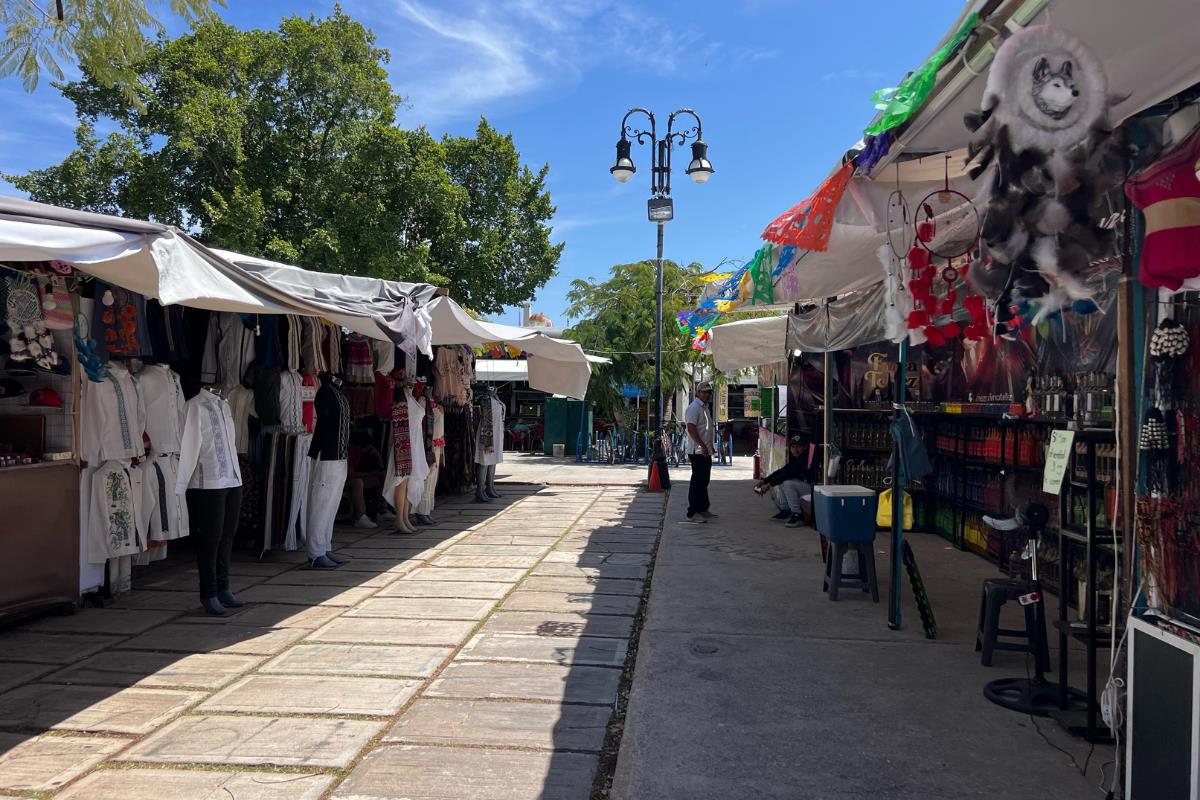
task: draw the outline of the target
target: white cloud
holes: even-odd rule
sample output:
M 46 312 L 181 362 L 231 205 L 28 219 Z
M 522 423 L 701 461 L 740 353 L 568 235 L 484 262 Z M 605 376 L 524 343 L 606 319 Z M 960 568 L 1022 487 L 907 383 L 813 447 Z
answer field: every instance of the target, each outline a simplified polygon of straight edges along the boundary
M 493 112 L 495 105 L 580 82 L 585 71 L 598 65 L 651 71 L 665 75 L 674 74 L 707 48 L 694 28 L 660 18 L 629 0 L 453 0 L 435 3 L 430 0 L 348 0 L 348 8 L 377 32 L 380 44 L 390 50 L 393 82 L 409 104 L 408 121 L 427 124 Z

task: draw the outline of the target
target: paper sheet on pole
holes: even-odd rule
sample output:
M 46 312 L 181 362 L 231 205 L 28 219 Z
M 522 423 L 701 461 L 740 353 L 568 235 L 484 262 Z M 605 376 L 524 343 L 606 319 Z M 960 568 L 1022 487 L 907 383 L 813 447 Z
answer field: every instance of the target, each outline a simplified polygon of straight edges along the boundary
M 1043 492 L 1050 494 L 1058 495 L 1065 475 L 1070 462 L 1070 457 L 1073 451 L 1073 443 L 1075 432 L 1070 430 L 1056 430 L 1051 432 L 1051 438 L 1047 452 L 1044 475 Z

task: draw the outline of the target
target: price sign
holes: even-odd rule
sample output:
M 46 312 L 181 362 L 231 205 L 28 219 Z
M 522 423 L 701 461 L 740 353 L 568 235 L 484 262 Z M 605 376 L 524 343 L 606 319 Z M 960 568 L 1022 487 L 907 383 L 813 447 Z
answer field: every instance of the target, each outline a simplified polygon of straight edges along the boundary
M 1070 457 L 1073 450 L 1074 431 L 1066 430 L 1056 430 L 1051 432 L 1051 437 L 1046 457 L 1043 486 L 1043 492 L 1058 495 L 1070 461 Z

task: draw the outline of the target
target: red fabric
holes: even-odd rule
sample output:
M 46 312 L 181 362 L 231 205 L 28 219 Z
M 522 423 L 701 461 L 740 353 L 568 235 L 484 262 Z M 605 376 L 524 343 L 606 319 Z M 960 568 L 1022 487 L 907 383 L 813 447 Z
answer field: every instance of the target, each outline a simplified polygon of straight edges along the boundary
M 302 384 L 306 389 L 302 391 L 302 413 L 303 425 L 309 434 L 313 433 L 316 419 L 315 404 L 316 389 L 319 388 L 319 380 L 313 375 L 302 375 Z
M 1164 158 L 1144 171 L 1129 178 L 1125 185 L 1126 195 L 1145 213 L 1147 234 L 1141 252 L 1139 277 L 1143 284 L 1150 288 L 1165 287 L 1176 291 L 1186 279 L 1200 275 L 1200 181 L 1196 177 L 1197 161 L 1200 156 L 1200 131 L 1197 131 Z
M 375 376 L 374 405 L 375 416 L 380 419 L 386 420 L 391 418 L 394 394 L 394 382 L 391 375 L 376 371 Z
M 815 192 L 770 223 L 761 235 L 763 239 L 782 245 L 791 245 L 804 250 L 822 251 L 827 249 L 834 219 L 834 213 L 854 172 L 854 163 L 847 163 L 818 187 Z

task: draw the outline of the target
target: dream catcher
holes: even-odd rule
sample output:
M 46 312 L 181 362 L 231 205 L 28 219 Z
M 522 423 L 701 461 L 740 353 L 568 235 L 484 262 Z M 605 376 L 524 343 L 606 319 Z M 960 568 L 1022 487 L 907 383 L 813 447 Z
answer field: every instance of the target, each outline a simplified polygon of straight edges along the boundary
M 53 336 L 47 328 L 42 313 L 42 305 L 36 286 L 27 273 L 22 273 L 16 279 L 6 278 L 8 285 L 5 314 L 9 332 L 10 362 L 20 366 L 34 366 L 45 371 L 56 371 L 60 369 L 60 359 L 54 348 Z
M 1111 251 L 1113 234 L 1090 215 L 1095 201 L 1124 178 L 1114 137 L 1108 126 L 1108 85 L 1101 63 L 1079 39 L 1060 29 L 1040 25 L 1013 33 L 998 50 L 991 66 L 980 112 L 967 114 L 965 124 L 975 134 L 968 149 L 972 180 L 994 165 L 981 233 L 989 263 L 971 279 L 974 287 L 996 303 L 1002 312 L 997 329 L 1002 334 L 1011 328 L 1008 310 L 1014 298 L 1042 298 L 1041 306 L 1057 309 L 1091 296 L 1084 278 L 1090 264 Z
M 977 247 L 980 228 L 979 214 L 970 199 L 960 192 L 949 188 L 948 159 L 944 188 L 930 193 L 917 203 L 913 221 L 914 243 L 905 256 L 909 272 L 908 290 L 912 297 L 913 309 L 908 313 L 907 328 L 921 332 L 925 340 L 937 347 L 965 333 L 963 329 L 953 317 L 959 298 L 960 279 L 969 267 L 963 258 Z M 982 338 L 986 333 L 986 319 L 982 302 L 967 304 L 965 297 L 963 304 L 972 318 L 965 332 L 969 338 Z M 963 268 L 954 266 L 957 259 Z
M 898 164 L 896 188 L 888 197 L 886 212 L 887 227 L 886 232 L 887 243 L 879 248 L 877 254 L 887 276 L 887 287 L 888 303 L 885 313 L 888 340 L 898 341 L 908 334 L 906 321 L 913 308 L 912 298 L 906 290 L 906 281 L 903 274 L 904 259 L 911 246 L 911 228 L 908 204 L 900 188 Z

